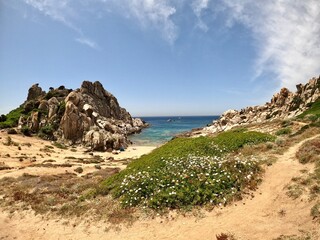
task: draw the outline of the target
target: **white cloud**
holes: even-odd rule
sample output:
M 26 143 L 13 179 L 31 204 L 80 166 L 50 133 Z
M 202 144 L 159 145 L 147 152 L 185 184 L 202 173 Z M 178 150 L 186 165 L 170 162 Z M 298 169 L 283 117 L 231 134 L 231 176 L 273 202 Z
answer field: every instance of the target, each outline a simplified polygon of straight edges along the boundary
M 127 0 L 123 1 L 113 1 L 117 4 L 120 4 L 124 11 L 123 12 L 127 14 L 127 17 L 137 19 L 143 27 L 149 27 L 154 28 L 160 31 L 162 35 L 165 40 L 172 44 L 176 40 L 177 36 L 177 27 L 171 18 L 176 12 L 176 8 L 170 2 L 166 0 L 158 1 L 160 0 Z
M 293 89 L 297 83 L 304 82 L 312 76 L 316 76 L 320 74 L 320 2 L 317 0 L 291 1 L 287 0 L 277 0 L 263 1 L 249 0 L 240 1 L 222 0 L 227 7 L 227 11 L 231 14 L 229 25 L 231 26 L 234 21 L 240 22 L 251 30 L 256 41 L 259 55 L 256 64 L 256 78 L 266 73 L 273 73 L 283 86 Z
M 295 84 L 306 81 L 310 77 L 320 74 L 320 0 L 267 0 L 243 0 L 239 1 L 229 0 L 194 0 L 190 1 L 182 0 L 95 0 L 96 5 L 86 0 L 24 0 L 24 2 L 53 19 L 62 23 L 77 32 L 79 36 L 76 41 L 89 47 L 97 49 L 98 45 L 84 34 L 81 29 L 76 23 L 78 18 L 83 18 L 80 12 L 90 5 L 93 10 L 90 14 L 94 14 L 98 9 L 106 12 L 118 9 L 121 15 L 125 16 L 129 19 L 139 23 L 144 29 L 154 29 L 160 32 L 163 38 L 171 44 L 178 38 L 179 22 L 175 20 L 182 14 L 186 14 L 180 9 L 185 9 L 185 5 L 191 8 L 196 18 L 195 25 L 205 32 L 209 30 L 210 25 L 206 20 L 211 12 L 211 20 L 222 16 L 227 18 L 226 26 L 232 28 L 236 22 L 241 24 L 250 29 L 255 42 L 257 53 L 255 78 L 271 75 L 275 76 L 282 86 L 293 88 Z M 185 26 L 183 22 L 180 26 Z
M 153 28 L 161 32 L 162 37 L 171 44 L 177 39 L 177 27 L 171 18 L 176 12 L 176 8 L 171 4 L 169 0 L 120 0 L 96 0 L 91 7 L 96 8 L 97 11 L 99 6 L 103 5 L 106 12 L 111 12 L 110 7 L 115 6 L 119 7 L 121 9 L 121 13 L 127 17 L 135 19 L 145 28 Z M 60 22 L 72 29 L 82 36 L 84 35 L 81 29 L 74 24 L 74 19 L 79 18 L 77 12 L 81 11 L 84 6 L 88 6 L 87 0 L 80 0 L 76 1 L 72 0 L 24 0 L 24 2 L 55 20 Z M 97 44 L 91 44 L 93 40 L 87 41 L 82 41 L 76 40 L 81 43 L 87 42 L 85 44 L 91 47 Z M 86 39 L 86 37 L 80 37 L 79 39 Z M 77 7 L 77 11 L 73 7 Z M 73 1 L 75 5 L 72 5 Z
M 83 37 L 79 37 L 81 38 L 77 38 L 74 40 L 89 47 L 94 49 L 98 49 L 99 48 L 97 44 L 93 41 L 90 39 Z
M 62 23 L 76 32 L 81 36 L 75 39 L 76 41 L 89 47 L 94 49 L 98 49 L 98 45 L 92 40 L 85 36 L 81 28 L 77 27 L 74 23 L 78 16 L 78 15 L 74 9 L 71 5 L 72 0 L 24 0 L 26 4 L 31 6 L 39 11 L 43 14 L 50 17 L 54 20 Z
M 70 6 L 70 0 L 24 0 L 25 3 L 33 7 L 45 15 L 46 15 L 50 17 L 54 20 L 58 21 L 78 32 L 82 31 L 74 25 L 70 19 L 71 17 L 77 15 L 74 11 Z
M 202 20 L 202 12 L 207 9 L 209 4 L 210 0 L 194 0 L 191 5 L 192 9 L 198 20 L 197 25 L 195 25 L 205 32 L 206 32 L 210 29 L 209 28 L 206 23 Z

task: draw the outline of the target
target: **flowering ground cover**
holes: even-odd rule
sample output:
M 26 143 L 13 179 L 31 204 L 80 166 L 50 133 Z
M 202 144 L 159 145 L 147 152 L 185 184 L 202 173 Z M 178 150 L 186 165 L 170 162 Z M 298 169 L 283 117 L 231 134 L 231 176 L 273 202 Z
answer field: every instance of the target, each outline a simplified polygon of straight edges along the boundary
M 235 151 L 245 145 L 262 143 L 263 142 L 274 141 L 275 137 L 268 134 L 256 132 L 248 132 L 244 129 L 240 130 L 224 132 L 215 137 L 183 138 L 178 138 L 171 141 L 149 154 L 142 157 L 134 161 L 123 171 L 104 181 L 97 192 L 103 194 L 112 193 L 115 197 L 119 199 L 124 207 L 139 206 L 160 210 L 164 208 L 183 208 L 196 205 L 213 204 L 225 204 L 240 195 L 243 189 L 256 187 L 261 169 L 256 161 L 252 160 L 241 159 L 238 157 L 231 158 L 227 157 L 228 153 Z

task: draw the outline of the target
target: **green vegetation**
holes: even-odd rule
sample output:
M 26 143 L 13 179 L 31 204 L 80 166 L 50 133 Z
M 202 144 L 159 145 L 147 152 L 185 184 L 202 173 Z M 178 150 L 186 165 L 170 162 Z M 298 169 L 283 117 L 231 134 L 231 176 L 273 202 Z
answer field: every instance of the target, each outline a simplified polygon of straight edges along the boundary
M 20 107 L 13 110 L 6 115 L 5 116 L 4 118 L 2 115 L 1 119 L 5 121 L 0 121 L 0 129 L 7 128 L 9 128 L 17 126 L 20 116 L 24 113 L 24 109 L 21 107 Z
M 39 130 L 38 136 L 44 139 L 50 140 L 54 140 L 54 134 L 53 136 L 54 128 L 51 124 L 48 124 L 44 126 Z
M 58 148 L 63 149 L 67 149 L 67 147 L 63 144 L 58 142 L 54 142 L 53 145 Z
M 297 159 L 298 157 L 299 162 L 304 164 L 307 163 L 311 162 L 315 162 L 320 164 L 320 139 L 316 139 L 314 140 L 306 142 L 297 152 L 296 155 Z M 320 178 L 320 175 L 319 176 Z
M 26 136 L 31 136 L 31 131 L 29 127 L 28 126 L 24 126 L 21 128 L 21 132 Z
M 65 101 L 61 101 L 59 104 L 58 109 L 58 114 L 59 116 L 63 116 L 63 115 L 65 111 L 66 106 Z
M 315 120 L 319 118 L 320 118 L 320 99 L 317 100 L 317 101 L 311 104 L 310 108 L 298 116 L 298 118 L 302 119 L 308 115 L 311 115 L 316 116 L 311 119 Z
M 275 133 L 277 136 L 282 135 L 291 134 L 292 133 L 292 129 L 289 127 L 285 127 L 287 128 L 283 128 L 279 130 Z
M 44 99 L 48 100 L 52 98 L 53 97 L 57 97 L 55 98 L 62 97 L 66 97 L 64 93 L 59 91 L 60 89 L 54 90 L 56 89 L 51 88 L 49 92 L 44 96 Z
M 303 192 L 309 192 L 309 200 L 315 200 L 316 204 L 312 207 L 310 213 L 313 218 L 320 221 L 320 137 L 306 142 L 303 144 L 297 152 L 296 155 L 300 163 L 304 164 L 309 163 L 315 163 L 315 167 L 314 171 L 304 176 L 292 179 L 296 184 L 289 186 L 287 194 L 292 197 L 296 198 L 300 197 Z
M 118 174 L 104 181 L 96 193 L 106 194 L 111 191 L 115 197 L 119 198 L 123 206 L 133 206 L 142 205 L 142 206 L 160 210 L 166 207 L 173 208 L 183 208 L 195 205 L 203 205 L 208 203 L 215 204 L 224 204 L 239 196 L 240 192 L 246 187 L 254 189 L 259 181 L 259 173 L 261 170 L 259 166 L 255 161 L 236 158 L 232 159 L 225 158 L 226 154 L 234 151 L 246 145 L 256 144 L 269 141 L 273 141 L 276 138 L 268 134 L 256 132 L 247 132 L 243 129 L 221 133 L 216 137 L 182 138 L 178 138 L 171 141 L 147 155 L 145 155 L 129 164 L 127 168 Z

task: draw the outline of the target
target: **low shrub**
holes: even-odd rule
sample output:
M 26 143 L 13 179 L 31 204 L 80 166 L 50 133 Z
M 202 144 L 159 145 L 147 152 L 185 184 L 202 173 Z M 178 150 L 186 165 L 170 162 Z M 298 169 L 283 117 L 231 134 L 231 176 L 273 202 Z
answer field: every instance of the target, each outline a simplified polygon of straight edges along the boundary
M 303 144 L 299 149 L 296 154 L 296 156 L 298 159 L 300 163 L 306 163 L 320 161 L 320 139 L 314 139 Z
M 40 133 L 42 133 L 46 135 L 52 136 L 54 131 L 53 127 L 51 125 L 47 125 L 45 126 L 40 129 Z
M 21 132 L 26 136 L 31 136 L 31 130 L 28 126 L 24 126 L 21 128 Z
M 256 132 L 246 132 L 245 129 L 221 133 L 216 137 L 177 138 L 150 153 L 130 163 L 126 169 L 103 182 L 101 186 L 97 189 L 97 193 L 106 194 L 111 191 L 117 199 L 119 198 L 123 206 L 127 207 L 140 205 L 158 210 L 165 208 L 181 208 L 210 203 L 213 204 L 224 204 L 237 197 L 242 190 L 246 187 L 255 188 L 258 182 L 260 169 L 259 165 L 254 161 L 242 159 L 237 159 L 227 160 L 223 157 L 228 153 L 234 151 L 246 145 L 251 145 L 270 141 L 274 141 L 275 137 L 268 134 Z
M 24 109 L 21 107 L 20 107 L 13 110 L 3 117 L 2 116 L 2 120 L 6 119 L 5 120 L 0 122 L 0 129 L 7 128 L 17 127 L 18 121 L 20 117 L 24 112 Z
M 8 134 L 17 134 L 17 131 L 13 128 L 9 128 L 7 131 Z
M 58 142 L 54 142 L 53 145 L 58 148 L 63 149 L 67 149 L 67 147 L 63 144 Z
M 132 206 L 141 205 L 155 209 L 172 208 L 182 208 L 194 205 L 202 205 L 207 203 L 218 204 L 225 204 L 234 198 L 238 192 L 248 185 L 256 180 L 257 174 L 260 170 L 259 166 L 253 161 L 246 161 L 238 160 L 226 161 L 222 158 L 214 157 L 198 157 L 190 156 L 185 159 L 169 159 L 165 160 L 165 166 L 155 171 L 134 171 L 132 174 L 125 176 L 118 189 L 116 188 L 115 196 L 119 197 L 123 206 Z
M 0 114 L 0 122 L 3 122 L 7 120 L 7 119 L 6 115 L 2 114 L 1 116 Z
M 318 99 L 318 100 L 311 104 L 310 108 L 308 109 L 297 117 L 298 118 L 302 119 L 308 115 L 314 115 L 316 119 L 319 118 L 320 118 L 320 99 Z
M 280 135 L 284 135 L 291 134 L 292 133 L 292 129 L 288 127 L 284 128 L 283 128 L 279 130 L 274 134 L 278 136 Z
M 63 116 L 63 115 L 65 111 L 66 106 L 64 101 L 63 101 L 61 102 L 60 102 L 58 107 L 58 111 L 57 111 L 59 116 Z

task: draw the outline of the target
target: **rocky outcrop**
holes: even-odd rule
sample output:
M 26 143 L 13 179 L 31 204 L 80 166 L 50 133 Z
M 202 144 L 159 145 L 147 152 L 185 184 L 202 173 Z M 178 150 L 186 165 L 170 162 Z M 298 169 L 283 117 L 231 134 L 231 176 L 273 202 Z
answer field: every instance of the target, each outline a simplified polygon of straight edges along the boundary
M 28 91 L 27 101 L 35 100 L 39 98 L 40 97 L 45 95 L 45 92 L 41 90 L 43 89 L 41 87 L 40 88 L 38 83 L 33 85 L 32 85 Z
M 140 119 L 134 118 L 123 108 L 121 108 L 117 100 L 112 94 L 105 90 L 100 82 L 94 82 L 84 81 L 79 89 L 73 91 L 62 86 L 56 89 L 50 88 L 50 92 L 46 93 L 36 84 L 29 89 L 28 99 L 23 105 L 26 113 L 30 113 L 28 118 L 24 116 L 19 119 L 19 127 L 27 126 L 34 132 L 40 132 L 41 134 L 52 131 L 50 137 L 71 144 L 84 144 L 92 149 L 101 151 L 117 149 L 128 146 L 129 142 L 127 138 L 128 135 L 140 132 L 140 130 L 148 125 Z
M 231 129 L 236 126 L 240 126 L 248 124 L 256 123 L 278 119 L 282 119 L 291 118 L 297 116 L 306 110 L 307 110 L 309 105 L 319 99 L 320 99 L 320 77 L 310 79 L 306 85 L 300 84 L 296 86 L 297 90 L 295 93 L 291 92 L 286 88 L 282 88 L 281 91 L 273 96 L 270 102 L 266 103 L 265 105 L 249 107 L 239 110 L 229 110 L 223 113 L 219 119 L 213 122 L 212 126 L 206 127 L 201 131 L 205 134 L 209 134 Z

